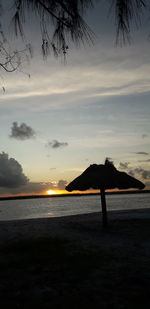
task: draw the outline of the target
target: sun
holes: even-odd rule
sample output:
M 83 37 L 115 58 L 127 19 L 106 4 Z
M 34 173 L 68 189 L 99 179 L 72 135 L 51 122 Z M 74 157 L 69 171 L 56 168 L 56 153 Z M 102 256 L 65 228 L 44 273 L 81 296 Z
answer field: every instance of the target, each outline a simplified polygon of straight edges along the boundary
M 48 195 L 57 194 L 56 191 L 52 190 L 48 190 L 47 193 Z

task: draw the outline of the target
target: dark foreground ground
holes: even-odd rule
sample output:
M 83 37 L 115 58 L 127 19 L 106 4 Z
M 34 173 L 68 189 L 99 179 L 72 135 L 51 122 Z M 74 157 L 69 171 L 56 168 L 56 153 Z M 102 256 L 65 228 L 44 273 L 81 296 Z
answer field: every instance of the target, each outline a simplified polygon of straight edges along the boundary
M 104 230 L 101 224 L 101 218 L 99 214 L 92 214 L 52 219 L 29 220 L 0 223 L 0 296 L 0 308 L 80 308 L 93 308 L 128 309 L 132 308 L 146 309 L 150 308 L 150 214 L 147 210 L 148 214 L 136 216 L 132 211 L 132 216 L 123 216 L 119 217 L 117 214 L 109 216 L 109 227 Z

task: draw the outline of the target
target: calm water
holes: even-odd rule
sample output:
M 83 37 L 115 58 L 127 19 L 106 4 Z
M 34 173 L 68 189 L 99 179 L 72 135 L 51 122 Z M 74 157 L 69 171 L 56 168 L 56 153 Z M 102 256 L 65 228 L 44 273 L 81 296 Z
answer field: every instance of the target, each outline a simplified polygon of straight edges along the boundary
M 101 204 L 99 196 L 72 196 L 67 197 L 44 198 L 34 199 L 10 200 L 0 201 L 0 220 L 11 220 L 20 219 L 35 218 L 52 217 L 69 216 L 67 215 L 81 214 L 101 211 Z M 106 197 L 107 201 L 107 209 L 110 210 L 133 209 L 142 208 L 150 208 L 150 193 L 140 194 L 110 195 Z

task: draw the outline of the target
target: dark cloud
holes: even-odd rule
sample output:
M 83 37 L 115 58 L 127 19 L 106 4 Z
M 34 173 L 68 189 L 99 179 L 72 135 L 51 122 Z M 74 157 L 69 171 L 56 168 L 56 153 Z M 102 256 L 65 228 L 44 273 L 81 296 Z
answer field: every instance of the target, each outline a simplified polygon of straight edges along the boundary
M 19 187 L 0 187 L 0 194 L 10 194 L 14 195 L 21 194 L 30 194 L 28 195 L 37 194 L 44 194 L 49 190 L 64 190 L 67 183 L 67 181 L 65 180 L 60 180 L 56 183 L 50 182 L 25 182 L 27 183 L 23 186 Z
M 24 174 L 22 168 L 22 166 L 13 158 L 9 158 L 7 153 L 3 152 L 1 153 L 0 154 L 0 187 L 13 188 L 21 186 L 27 184 L 28 180 L 28 179 Z
M 51 189 L 55 188 L 54 187 L 53 183 L 49 182 L 44 183 L 42 182 L 30 182 L 26 183 L 23 187 L 17 188 L 9 188 L 9 192 L 7 188 L 0 188 L 0 193 L 3 194 L 35 194 L 42 194 L 46 192 L 47 190 Z
M 24 192 L 26 193 L 35 194 L 33 193 L 38 194 L 42 194 L 46 192 L 46 191 L 50 189 L 54 189 L 54 184 L 51 182 L 29 182 L 26 186 L 25 188 L 24 186 Z
M 137 167 L 137 168 L 129 170 L 129 174 L 132 176 L 136 176 L 137 175 L 145 180 L 146 180 L 150 179 L 150 171 L 144 169 L 140 167 Z
M 67 181 L 65 180 L 59 180 L 57 186 L 58 189 L 63 190 L 64 190 L 67 184 Z
M 150 162 L 150 159 L 146 159 L 148 160 L 138 160 L 138 162 Z
M 142 134 L 142 138 L 144 139 L 144 138 L 148 137 L 148 134 Z
M 150 171 L 144 170 L 143 168 L 142 175 L 143 179 L 145 179 L 149 180 L 150 178 Z
M 150 179 L 150 171 L 146 170 L 142 168 L 137 168 L 136 170 L 135 168 L 135 173 L 139 174 L 139 176 L 140 174 L 143 179 L 148 179 L 146 180 Z
M 60 142 L 56 140 L 51 141 L 53 142 L 48 142 L 46 145 L 46 147 L 50 147 L 55 149 L 58 148 L 68 146 L 68 143 L 66 142 Z
M 48 190 L 51 189 L 55 188 L 54 187 L 54 184 L 51 182 L 31 182 L 25 187 L 27 188 L 23 188 L 26 190 L 26 193 L 34 193 L 38 194 L 39 193 L 43 193 Z
M 11 133 L 10 138 L 14 138 L 20 140 L 24 140 L 32 138 L 36 137 L 35 136 L 35 131 L 29 126 L 24 123 L 22 123 L 21 122 L 20 127 L 17 122 L 13 122 L 11 129 Z
M 130 162 L 123 162 L 125 163 L 121 162 L 119 164 L 119 168 L 122 169 L 128 169 L 128 166 Z
M 148 190 L 149 188 L 150 190 L 150 181 L 145 181 L 144 183 Z
M 128 174 L 133 177 L 135 176 L 135 174 L 134 169 L 133 171 L 132 169 L 128 171 Z
M 142 152 L 135 152 L 135 154 L 142 155 L 149 155 L 149 153 L 141 151 Z

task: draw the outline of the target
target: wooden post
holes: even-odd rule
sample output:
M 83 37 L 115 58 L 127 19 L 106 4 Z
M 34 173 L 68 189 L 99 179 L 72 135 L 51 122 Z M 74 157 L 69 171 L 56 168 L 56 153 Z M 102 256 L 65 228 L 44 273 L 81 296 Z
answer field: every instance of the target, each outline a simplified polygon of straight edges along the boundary
M 107 225 L 107 215 L 106 202 L 105 195 L 105 191 L 106 190 L 102 189 L 100 191 L 101 198 L 102 210 L 102 217 L 103 227 L 106 227 Z

